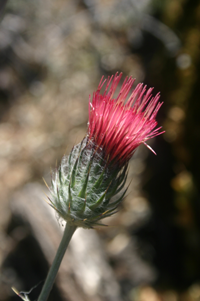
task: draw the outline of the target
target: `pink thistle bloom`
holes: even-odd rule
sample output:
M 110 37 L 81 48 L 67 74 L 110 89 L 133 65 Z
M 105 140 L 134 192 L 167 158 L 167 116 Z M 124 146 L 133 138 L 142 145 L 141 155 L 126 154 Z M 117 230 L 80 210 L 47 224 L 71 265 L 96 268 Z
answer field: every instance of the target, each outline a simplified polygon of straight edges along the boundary
M 146 141 L 164 132 L 159 130 L 162 128 L 157 126 L 156 116 L 162 104 L 159 101 L 160 96 L 159 92 L 155 97 L 151 97 L 153 88 L 146 89 L 148 88 L 141 83 L 139 83 L 128 98 L 128 95 L 131 90 L 135 80 L 131 77 L 126 77 L 116 98 L 113 97 L 123 73 L 116 73 L 115 76 L 108 77 L 107 81 L 102 78 L 99 84 L 97 91 L 93 93 L 92 101 L 89 99 L 89 120 L 88 133 L 89 139 L 93 141 L 97 146 L 102 148 L 109 162 L 116 162 L 120 165 L 124 165 L 132 156 L 136 148 L 143 143 L 155 154 L 156 154 L 152 148 L 146 144 Z M 101 95 L 100 91 L 106 82 L 105 92 Z
M 87 136 L 78 144 L 72 148 L 69 156 L 63 156 L 60 167 L 56 170 L 52 181 L 50 205 L 58 212 L 59 216 L 65 220 L 71 225 L 78 227 L 91 228 L 96 225 L 104 218 L 114 214 L 124 197 L 128 187 L 124 189 L 126 183 L 128 163 L 136 148 L 143 143 L 155 153 L 146 143 L 148 139 L 152 138 L 162 133 L 157 125 L 156 116 L 162 104 L 159 101 L 160 94 L 152 98 L 152 88 L 148 89 L 142 84 L 138 84 L 134 90 L 131 90 L 135 80 L 130 77 L 125 79 L 116 98 L 114 95 L 123 73 L 116 73 L 115 76 L 110 77 L 106 80 L 101 79 L 100 83 L 96 92 L 94 92 L 92 100 L 89 101 L 89 123 Z M 106 87 L 103 93 L 100 92 L 106 81 Z

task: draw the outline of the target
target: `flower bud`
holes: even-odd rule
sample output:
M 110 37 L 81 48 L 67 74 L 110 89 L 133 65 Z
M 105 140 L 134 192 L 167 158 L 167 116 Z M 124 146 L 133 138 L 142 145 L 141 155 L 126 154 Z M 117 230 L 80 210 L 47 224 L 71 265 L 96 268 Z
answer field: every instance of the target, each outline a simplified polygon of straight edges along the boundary
M 87 136 L 82 142 L 74 147 L 68 157 L 64 156 L 59 168 L 55 173 L 52 181 L 51 204 L 61 217 L 69 223 L 78 226 L 78 227 L 91 228 L 95 225 L 98 225 L 98 221 L 103 218 L 109 216 L 114 213 L 118 205 L 122 199 L 126 191 L 126 189 L 122 194 L 112 201 L 110 200 L 123 189 L 126 179 L 127 163 L 120 169 L 116 166 L 110 166 L 104 157 L 103 150 L 95 145 Z

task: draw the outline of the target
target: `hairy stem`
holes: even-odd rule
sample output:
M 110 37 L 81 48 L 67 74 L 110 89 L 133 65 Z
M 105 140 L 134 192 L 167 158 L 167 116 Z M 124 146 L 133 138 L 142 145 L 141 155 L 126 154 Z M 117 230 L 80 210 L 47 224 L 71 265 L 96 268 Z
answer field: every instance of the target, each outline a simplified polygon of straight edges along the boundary
M 43 287 L 40 295 L 38 299 L 38 301 L 46 301 L 52 288 L 54 282 L 60 265 L 67 248 L 70 241 L 77 227 L 75 226 L 71 226 L 67 224 L 66 225 L 64 232 L 63 237 L 60 244 L 56 254 L 55 258 L 47 276 L 46 280 Z

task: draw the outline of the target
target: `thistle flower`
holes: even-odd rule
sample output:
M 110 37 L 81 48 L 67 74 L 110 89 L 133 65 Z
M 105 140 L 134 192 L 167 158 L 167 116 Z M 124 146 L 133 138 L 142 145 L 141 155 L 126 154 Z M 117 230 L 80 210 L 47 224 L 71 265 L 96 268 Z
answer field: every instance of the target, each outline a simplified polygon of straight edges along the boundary
M 134 90 L 130 93 L 134 83 L 134 79 L 126 77 L 116 98 L 113 97 L 123 73 L 117 73 L 106 80 L 102 77 L 97 90 L 89 100 L 89 116 L 88 131 L 86 136 L 81 143 L 73 147 L 69 157 L 64 156 L 59 167 L 55 172 L 52 182 L 50 205 L 57 211 L 59 216 L 65 220 L 70 225 L 87 228 L 91 228 L 95 225 L 102 219 L 113 214 L 126 193 L 125 185 L 127 176 L 127 169 L 128 163 L 135 150 L 140 144 L 144 144 L 154 152 L 146 143 L 147 140 L 163 133 L 157 125 L 156 116 L 162 104 L 159 101 L 160 94 L 152 98 L 152 92 L 153 88 L 148 89 L 142 84 L 138 84 Z M 105 91 L 101 94 L 101 90 L 106 83 Z

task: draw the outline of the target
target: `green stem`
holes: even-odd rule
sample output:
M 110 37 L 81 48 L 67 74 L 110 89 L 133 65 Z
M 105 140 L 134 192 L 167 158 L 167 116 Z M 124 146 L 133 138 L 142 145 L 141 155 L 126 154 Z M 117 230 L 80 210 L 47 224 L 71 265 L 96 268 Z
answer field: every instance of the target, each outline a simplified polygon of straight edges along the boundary
M 40 295 L 38 299 L 38 301 L 46 301 L 52 288 L 54 282 L 60 265 L 67 248 L 72 236 L 74 233 L 76 229 L 76 226 L 71 226 L 67 224 L 66 225 L 64 232 L 63 237 L 60 244 L 56 254 L 55 258 L 47 276 L 46 280 L 43 287 Z

